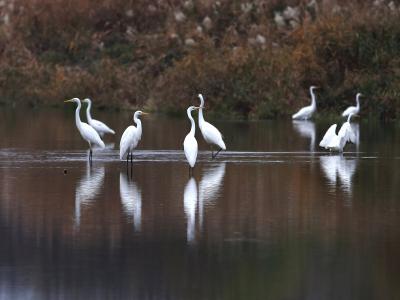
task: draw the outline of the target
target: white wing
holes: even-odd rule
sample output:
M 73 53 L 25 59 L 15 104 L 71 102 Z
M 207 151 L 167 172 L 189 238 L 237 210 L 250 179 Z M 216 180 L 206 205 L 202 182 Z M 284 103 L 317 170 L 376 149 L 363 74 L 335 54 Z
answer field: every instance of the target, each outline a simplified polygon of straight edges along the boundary
M 217 128 L 208 122 L 204 121 L 200 128 L 200 129 L 202 133 L 203 137 L 207 143 L 216 145 L 223 149 L 223 150 L 227 150 L 221 134 Z
M 81 128 L 80 132 L 83 138 L 92 144 L 93 144 L 100 146 L 98 147 L 105 148 L 105 144 L 104 143 L 101 139 L 99 135 L 95 129 L 86 123 L 82 122 L 81 123 Z
M 88 123 L 100 134 L 108 133 L 113 134 L 115 134 L 115 131 L 110 128 L 104 123 L 100 121 L 93 119 Z
M 357 108 L 355 106 L 351 106 L 347 108 L 342 114 L 343 117 L 347 117 L 350 113 L 355 114 L 357 113 Z
M 184 145 L 184 152 L 188 162 L 191 167 L 193 168 L 196 162 L 198 150 L 198 145 L 197 141 L 193 135 L 188 134 L 185 138 L 183 145 Z
M 131 125 L 132 126 L 127 127 L 122 136 L 120 142 L 120 159 L 123 159 L 127 154 L 129 150 L 135 148 L 139 142 L 137 129 L 135 126 Z
M 329 144 L 330 144 L 334 137 L 336 137 L 336 132 L 337 124 L 332 124 L 334 125 L 331 125 L 325 134 L 319 145 L 319 146 L 327 149 Z
M 313 106 L 308 106 L 301 108 L 296 114 L 292 115 L 292 119 L 309 119 L 312 115 L 314 111 L 312 107 Z
M 356 137 L 354 132 L 353 131 L 349 122 L 345 122 L 340 129 L 338 135 L 339 137 L 344 139 L 345 142 L 350 142 L 355 143 L 356 141 Z

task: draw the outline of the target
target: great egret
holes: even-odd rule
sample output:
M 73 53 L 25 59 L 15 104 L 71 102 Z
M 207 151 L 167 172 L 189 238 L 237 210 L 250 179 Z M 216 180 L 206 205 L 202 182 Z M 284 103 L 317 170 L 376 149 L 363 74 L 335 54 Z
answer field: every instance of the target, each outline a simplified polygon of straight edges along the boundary
M 133 159 L 132 150 L 137 147 L 142 135 L 142 125 L 139 116 L 148 114 L 139 110 L 134 113 L 133 120 L 136 124 L 136 128 L 134 125 L 127 127 L 122 136 L 120 142 L 120 159 L 122 160 L 125 156 L 126 154 L 127 164 L 129 159 L 130 154 L 131 164 Z
M 334 124 L 328 129 L 320 143 L 320 147 L 323 147 L 332 151 L 342 152 L 345 145 L 348 142 L 356 143 L 356 137 L 352 129 L 350 124 L 350 120 L 353 115 L 354 114 L 350 114 L 347 120 L 341 127 L 337 135 L 336 132 L 337 124 Z
M 217 128 L 208 122 L 205 121 L 203 116 L 204 100 L 202 94 L 197 95 L 200 99 L 201 104 L 200 105 L 198 118 L 199 126 L 201 132 L 205 141 L 209 144 L 210 144 L 212 151 L 212 158 L 215 158 L 221 150 L 226 150 L 226 147 L 221 134 Z M 215 145 L 219 147 L 220 148 L 214 156 L 213 151 L 213 145 Z
M 306 120 L 312 117 L 313 114 L 316 110 L 316 96 L 315 98 L 314 90 L 318 88 L 319 87 L 313 86 L 312 86 L 308 89 L 310 90 L 311 98 L 312 100 L 311 105 L 301 108 L 296 114 L 292 115 L 292 119 L 299 120 Z
M 360 104 L 359 99 L 362 95 L 361 93 L 357 93 L 356 97 L 356 101 L 357 105 L 355 106 L 351 106 L 346 109 L 342 114 L 343 117 L 346 117 L 350 115 L 350 114 L 354 114 L 355 115 L 359 113 L 360 109 Z
M 191 115 L 191 111 L 199 109 L 199 107 L 191 106 L 187 109 L 187 115 L 191 123 L 191 129 L 189 133 L 186 136 L 183 143 L 185 155 L 190 167 L 189 172 L 194 168 L 196 161 L 198 150 L 198 145 L 197 141 L 195 137 L 195 123 L 193 118 Z
M 94 128 L 99 134 L 102 138 L 105 133 L 115 134 L 115 131 L 110 128 L 104 123 L 100 121 L 93 119 L 92 119 L 90 110 L 91 110 L 92 101 L 88 98 L 87 98 L 82 101 L 88 104 L 86 112 L 87 120 L 88 120 L 88 124 Z
M 81 102 L 79 98 L 74 98 L 72 99 L 64 101 L 67 102 L 73 102 L 77 103 L 77 107 L 75 113 L 75 119 L 76 125 L 83 139 L 86 140 L 89 144 L 90 153 L 89 154 L 89 159 L 91 162 L 92 158 L 92 144 L 98 145 L 99 147 L 104 148 L 105 148 L 105 144 L 104 144 L 96 130 L 86 123 L 82 122 L 80 118 L 80 116 Z

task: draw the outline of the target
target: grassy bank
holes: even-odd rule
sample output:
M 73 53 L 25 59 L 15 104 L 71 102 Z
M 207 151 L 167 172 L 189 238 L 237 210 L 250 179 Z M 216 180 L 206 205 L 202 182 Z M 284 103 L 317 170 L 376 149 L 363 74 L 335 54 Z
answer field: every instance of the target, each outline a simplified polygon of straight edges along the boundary
M 366 95 L 362 103 L 362 113 L 386 119 L 397 119 L 400 115 L 400 5 L 387 1 L 265 1 L 158 1 L 136 0 L 129 1 L 57 0 L 6 0 L 1 2 L 0 49 L 0 102 L 7 105 L 61 105 L 63 99 L 74 97 L 93 97 L 97 107 L 112 108 L 131 108 L 140 107 L 172 113 L 180 112 L 190 103 L 195 103 L 197 92 L 205 93 L 207 104 L 215 113 L 232 117 L 273 118 L 289 115 L 309 101 L 308 86 L 314 84 L 322 87 L 318 94 L 318 109 L 327 113 L 338 112 L 353 102 L 355 94 L 359 91 Z

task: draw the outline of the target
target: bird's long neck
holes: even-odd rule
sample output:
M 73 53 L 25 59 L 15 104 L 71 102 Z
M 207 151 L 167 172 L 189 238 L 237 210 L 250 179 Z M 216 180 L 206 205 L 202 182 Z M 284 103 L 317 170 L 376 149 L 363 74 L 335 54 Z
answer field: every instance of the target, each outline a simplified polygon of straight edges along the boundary
M 198 117 L 199 122 L 199 126 L 203 126 L 201 125 L 205 122 L 203 114 L 204 100 L 202 96 L 200 94 L 200 103 L 201 101 L 200 105 Z
M 136 123 L 136 127 L 139 133 L 139 136 L 141 136 L 142 132 L 142 124 L 140 119 L 135 115 L 134 118 L 134 122 Z
M 86 112 L 86 114 L 88 122 L 91 122 L 92 121 L 91 112 L 90 114 L 91 107 L 91 103 L 89 100 Z
M 349 114 L 347 121 L 348 122 L 350 122 L 351 118 L 353 115 L 354 114 Z
M 316 107 L 316 99 L 315 95 L 312 88 L 311 90 L 310 88 L 311 100 L 312 100 L 311 105 L 312 107 Z
M 187 114 L 189 119 L 191 123 L 191 129 L 189 134 L 194 136 L 195 134 L 195 123 L 190 111 L 187 111 Z
M 360 108 L 359 95 L 357 95 L 356 100 L 357 106 L 356 106 L 358 110 Z
M 81 104 L 80 102 L 77 102 L 77 106 L 75 114 L 75 119 L 77 128 L 80 130 L 81 130 L 81 123 L 82 123 L 80 118 L 80 114 Z

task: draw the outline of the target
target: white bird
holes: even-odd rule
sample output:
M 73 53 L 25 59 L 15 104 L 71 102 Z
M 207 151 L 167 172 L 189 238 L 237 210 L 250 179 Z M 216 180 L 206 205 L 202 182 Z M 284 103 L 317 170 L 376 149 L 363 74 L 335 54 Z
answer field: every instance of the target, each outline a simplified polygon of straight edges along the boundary
M 331 125 L 325 134 L 319 145 L 324 148 L 334 151 L 342 152 L 345 145 L 348 142 L 356 143 L 356 137 L 352 129 L 350 124 L 350 120 L 353 115 L 354 114 L 350 114 L 347 120 L 341 127 L 337 135 L 336 132 L 337 124 Z
M 185 155 L 190 167 L 189 172 L 193 169 L 195 165 L 198 152 L 198 145 L 197 141 L 195 137 L 195 123 L 193 118 L 191 115 L 191 111 L 199 109 L 199 107 L 191 106 L 187 109 L 187 115 L 191 123 L 191 129 L 189 133 L 186 136 L 183 143 Z
M 359 113 L 360 109 L 360 106 L 359 97 L 363 95 L 361 93 L 357 93 L 356 97 L 356 101 L 357 105 L 355 106 L 351 106 L 346 109 L 342 114 L 343 117 L 347 117 L 348 115 L 353 114 L 355 115 Z
M 88 104 L 86 112 L 87 120 L 88 120 L 88 124 L 94 128 L 99 134 L 102 138 L 105 133 L 115 134 L 115 131 L 110 128 L 104 123 L 100 121 L 93 119 L 92 119 L 90 110 L 91 110 L 92 101 L 88 98 L 87 98 L 82 101 Z
M 201 105 L 200 103 L 199 113 L 198 117 L 199 127 L 204 139 L 207 143 L 211 145 L 212 153 L 212 158 L 215 158 L 221 150 L 226 150 L 226 147 L 221 134 L 217 128 L 208 122 L 205 121 L 203 116 L 204 100 L 202 94 L 197 95 L 200 99 Z M 213 145 L 215 145 L 219 147 L 220 148 L 214 156 L 213 151 Z
M 311 86 L 309 90 L 310 90 L 311 98 L 312 100 L 311 105 L 301 108 L 296 114 L 292 115 L 292 119 L 301 120 L 306 120 L 312 117 L 313 114 L 316 110 L 316 98 L 314 92 L 314 90 L 318 88 L 319 87 L 313 86 Z
M 104 143 L 95 129 L 86 123 L 82 122 L 80 118 L 80 116 L 81 102 L 79 98 L 74 98 L 72 99 L 64 101 L 67 102 L 73 102 L 77 103 L 77 106 L 75 114 L 75 119 L 76 125 L 83 139 L 87 141 L 89 144 L 89 150 L 90 148 L 89 157 L 90 162 L 92 159 L 92 144 L 97 145 L 102 148 L 106 148 Z
M 142 133 L 142 126 L 141 121 L 138 116 L 149 114 L 141 111 L 136 111 L 134 114 L 133 119 L 136 124 L 136 127 L 132 125 L 126 128 L 126 129 L 122 135 L 120 142 L 120 159 L 123 160 L 126 154 L 127 163 L 129 159 L 129 154 L 131 159 L 131 163 L 132 163 L 133 157 L 132 153 L 133 149 L 137 147 L 138 144 L 141 139 Z

